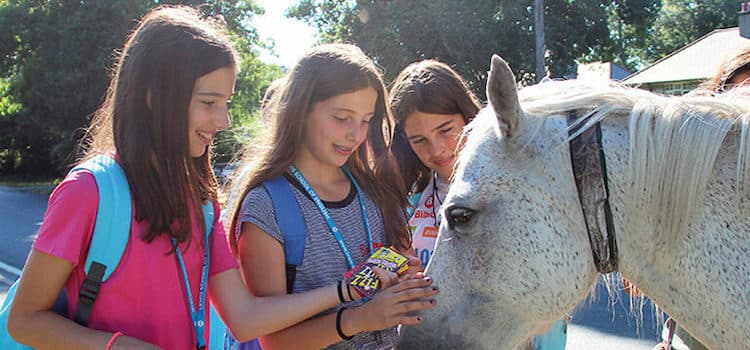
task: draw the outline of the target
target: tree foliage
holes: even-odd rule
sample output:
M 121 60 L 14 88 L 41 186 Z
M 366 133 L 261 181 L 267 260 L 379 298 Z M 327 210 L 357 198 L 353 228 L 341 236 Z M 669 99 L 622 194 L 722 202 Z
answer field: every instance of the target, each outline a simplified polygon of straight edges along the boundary
M 102 101 L 116 56 L 115 50 L 121 48 L 127 34 L 132 30 L 138 19 L 150 9 L 160 4 L 185 4 L 197 6 L 207 15 L 222 15 L 243 57 L 242 71 L 238 79 L 236 103 L 230 113 L 242 120 L 250 120 L 261 91 L 278 73 L 278 69 L 259 62 L 257 48 L 263 45 L 254 30 L 244 25 L 256 14 L 263 10 L 251 0 L 177 1 L 129 0 L 96 1 L 64 0 L 0 0 L 0 110 L 0 174 L 14 173 L 26 175 L 54 172 L 59 175 L 75 158 L 74 150 L 90 117 Z
M 526 83 L 534 81 L 534 1 L 486 0 L 355 0 L 302 0 L 288 14 L 306 21 L 320 30 L 322 41 L 349 41 L 357 44 L 386 69 L 387 78 L 393 78 L 407 63 L 427 58 L 436 58 L 450 64 L 464 76 L 481 96 L 491 55 L 495 53 L 502 55 L 512 64 L 518 79 Z M 578 62 L 613 61 L 632 70 L 659 58 L 716 28 L 736 25 L 738 2 L 715 0 L 700 1 L 694 0 L 545 0 L 546 63 L 551 77 L 558 78 L 574 74 Z
M 321 29 L 323 41 L 343 40 L 356 43 L 386 69 L 387 77 L 392 78 L 403 67 L 413 61 L 428 58 L 436 58 L 454 66 L 479 93 L 483 87 L 491 54 L 500 54 L 512 63 L 519 79 L 529 82 L 534 80 L 534 16 L 533 1 L 489 0 L 459 0 L 453 1 L 409 0 L 378 1 L 303 0 L 289 13 Z M 575 59 L 599 51 L 610 43 L 607 6 L 598 1 L 546 0 L 545 5 L 545 17 L 548 67 L 552 76 L 559 77 L 571 74 L 575 69 Z
M 740 6 L 738 1 L 715 0 L 664 0 L 659 13 L 648 33 L 643 36 L 643 45 L 636 46 L 634 54 L 639 56 L 646 62 L 653 62 L 710 32 L 715 29 L 721 28 L 734 27 L 738 25 L 738 14 Z

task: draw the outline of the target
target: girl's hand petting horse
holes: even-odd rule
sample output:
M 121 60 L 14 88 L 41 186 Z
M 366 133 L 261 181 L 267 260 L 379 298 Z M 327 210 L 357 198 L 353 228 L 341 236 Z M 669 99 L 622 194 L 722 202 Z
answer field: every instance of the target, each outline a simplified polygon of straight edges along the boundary
M 421 316 L 408 315 L 409 313 L 433 308 L 436 304 L 435 299 L 427 299 L 440 293 L 437 287 L 431 286 L 432 278 L 426 277 L 425 278 L 405 280 L 383 289 L 375 295 L 371 301 L 359 307 L 346 310 L 342 317 L 342 326 L 347 334 L 352 334 L 364 331 L 372 331 L 389 328 L 400 324 L 407 325 L 414 325 L 423 321 Z

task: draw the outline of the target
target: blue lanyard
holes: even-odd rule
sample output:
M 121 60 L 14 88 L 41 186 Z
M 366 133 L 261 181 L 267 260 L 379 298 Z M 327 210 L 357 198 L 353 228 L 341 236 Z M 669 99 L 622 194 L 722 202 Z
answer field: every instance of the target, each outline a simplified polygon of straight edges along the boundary
M 322 215 L 335 239 L 345 258 L 349 269 L 355 268 L 355 264 L 351 254 L 343 239 L 342 235 L 322 201 L 308 182 L 295 166 L 291 165 L 289 169 L 292 174 L 310 196 Z M 361 190 L 353 175 L 346 166 L 341 168 L 351 181 L 356 189 L 361 209 L 363 220 L 367 234 L 368 242 L 368 246 L 371 256 L 373 252 L 373 247 L 371 229 L 369 223 L 367 211 Z
M 188 303 L 190 310 L 193 327 L 195 331 L 197 349 L 205 349 L 205 340 L 204 336 L 205 328 L 205 311 L 206 288 L 208 273 L 208 267 L 210 255 L 209 252 L 209 236 L 207 232 L 205 235 L 205 241 L 200 285 L 199 296 L 198 309 L 196 310 L 192 296 L 189 280 L 183 258 L 178 246 L 175 238 L 172 238 L 172 243 L 175 248 L 178 262 L 180 267 Z

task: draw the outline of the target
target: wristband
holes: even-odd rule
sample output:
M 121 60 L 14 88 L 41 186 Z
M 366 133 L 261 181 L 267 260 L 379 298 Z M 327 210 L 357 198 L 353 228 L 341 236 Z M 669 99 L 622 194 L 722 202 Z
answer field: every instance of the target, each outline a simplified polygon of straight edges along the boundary
M 355 335 L 350 336 L 346 336 L 343 332 L 341 325 L 341 319 L 343 311 L 347 308 L 343 307 L 339 309 L 338 310 L 336 316 L 336 330 L 338 334 L 339 337 L 343 340 L 351 340 L 354 336 Z
M 337 285 L 337 292 L 340 303 L 343 303 L 347 301 L 345 299 L 344 301 L 344 296 L 342 292 L 342 280 L 338 280 Z
M 114 333 L 109 340 L 105 348 L 105 350 L 110 350 L 117 338 L 124 335 L 122 332 L 118 331 Z

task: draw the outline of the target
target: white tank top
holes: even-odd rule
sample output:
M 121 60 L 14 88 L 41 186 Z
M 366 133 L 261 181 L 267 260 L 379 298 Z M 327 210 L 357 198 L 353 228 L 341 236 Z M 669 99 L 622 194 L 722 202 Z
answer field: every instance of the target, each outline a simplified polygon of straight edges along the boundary
M 409 228 L 412 235 L 412 240 L 416 255 L 422 262 L 423 266 L 426 266 L 434 250 L 440 221 L 439 211 L 448 189 L 448 184 L 435 176 L 434 175 L 419 197 L 414 210 L 409 220 Z M 437 196 L 434 195 L 437 189 Z

